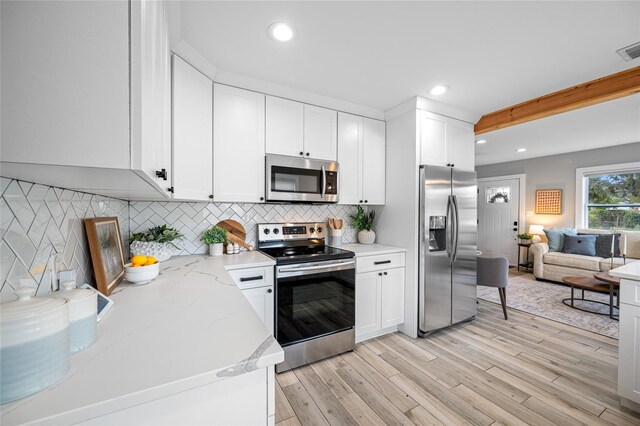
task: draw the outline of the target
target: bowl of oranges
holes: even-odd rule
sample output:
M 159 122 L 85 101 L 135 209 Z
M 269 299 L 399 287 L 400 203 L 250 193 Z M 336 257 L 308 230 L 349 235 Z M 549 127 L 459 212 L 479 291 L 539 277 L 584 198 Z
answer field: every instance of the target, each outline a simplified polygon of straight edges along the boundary
M 153 256 L 135 255 L 130 260 L 130 262 L 125 265 L 125 273 L 124 278 L 128 281 L 135 284 L 142 284 L 150 282 L 159 275 L 159 263 Z

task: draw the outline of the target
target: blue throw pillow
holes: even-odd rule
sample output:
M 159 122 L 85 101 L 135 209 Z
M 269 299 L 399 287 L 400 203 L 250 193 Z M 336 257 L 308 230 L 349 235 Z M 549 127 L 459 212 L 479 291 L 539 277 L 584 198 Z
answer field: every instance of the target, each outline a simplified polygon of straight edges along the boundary
M 563 250 L 564 240 L 564 234 L 573 236 L 577 235 L 577 230 L 570 228 L 561 228 L 559 229 L 544 229 L 544 231 L 548 240 L 549 250 L 551 252 L 560 252 Z
M 596 256 L 596 235 L 581 235 L 573 236 L 565 233 L 564 238 L 564 246 L 562 252 L 570 254 L 575 254 L 589 256 Z
M 621 234 L 618 233 L 614 234 L 584 234 L 580 233 L 578 235 L 596 235 L 596 256 L 606 258 L 610 258 L 611 254 L 611 249 L 612 241 L 615 237 L 614 250 L 614 257 L 620 257 L 619 241 Z

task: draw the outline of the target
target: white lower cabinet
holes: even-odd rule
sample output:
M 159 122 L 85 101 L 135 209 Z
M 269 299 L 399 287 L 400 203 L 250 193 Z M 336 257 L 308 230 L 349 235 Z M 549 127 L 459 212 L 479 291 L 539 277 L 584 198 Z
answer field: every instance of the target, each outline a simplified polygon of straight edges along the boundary
M 246 298 L 265 324 L 271 333 L 274 334 L 274 274 L 272 265 L 265 267 L 237 269 L 228 271 Z
M 265 287 L 260 287 L 242 290 L 242 292 L 256 312 L 272 334 L 274 333 L 274 300 L 273 285 Z
M 640 405 L 640 370 L 640 282 L 623 279 L 621 283 L 619 328 L 619 353 L 618 376 L 618 392 L 620 396 L 633 403 L 628 408 L 637 409 Z M 626 401 L 622 400 L 622 405 L 627 407 Z
M 358 269 L 363 263 L 359 257 L 356 278 L 356 325 L 355 329 L 357 342 L 397 330 L 397 325 L 404 322 L 404 293 L 405 277 L 404 256 L 402 252 L 402 262 L 402 266 L 389 268 L 384 268 L 389 266 L 387 256 L 369 256 L 365 258 L 372 264 L 379 262 L 377 270 L 365 272 L 358 272 Z

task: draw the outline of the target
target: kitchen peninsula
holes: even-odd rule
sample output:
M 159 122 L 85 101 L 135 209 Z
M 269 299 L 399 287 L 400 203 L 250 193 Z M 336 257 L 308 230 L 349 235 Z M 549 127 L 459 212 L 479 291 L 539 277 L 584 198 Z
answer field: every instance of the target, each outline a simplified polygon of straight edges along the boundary
M 274 365 L 284 360 L 282 350 L 227 271 L 274 265 L 273 260 L 256 252 L 247 252 L 238 255 L 215 257 L 200 255 L 175 257 L 161 265 L 161 276 L 147 285 L 134 285 L 124 282 L 110 295 L 116 304 L 98 325 L 98 340 L 93 346 L 71 358 L 71 369 L 62 381 L 34 395 L 2 406 L 2 423 L 8 425 L 29 423 L 48 424 L 200 424 L 213 422 L 217 424 L 266 424 L 274 414 Z

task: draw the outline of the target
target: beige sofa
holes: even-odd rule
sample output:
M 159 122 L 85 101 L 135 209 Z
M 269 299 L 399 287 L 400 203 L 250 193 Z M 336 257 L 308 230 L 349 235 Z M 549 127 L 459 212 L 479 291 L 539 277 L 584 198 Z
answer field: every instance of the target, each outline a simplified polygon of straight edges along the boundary
M 533 272 L 536 279 L 541 279 L 559 282 L 562 282 L 562 278 L 566 276 L 579 276 L 592 277 L 594 273 L 607 271 L 611 269 L 611 258 L 607 258 L 570 254 L 559 252 L 549 252 L 549 245 L 545 242 L 532 244 L 530 251 L 533 256 Z M 640 259 L 640 231 L 619 231 L 623 236 L 626 235 L 627 241 L 627 263 L 636 261 Z M 597 234 L 604 234 L 612 232 L 605 230 L 583 229 L 577 229 L 578 233 Z M 622 265 L 624 260 L 620 257 L 615 257 L 613 264 L 614 268 Z M 620 237 L 620 254 L 622 252 L 624 237 Z

